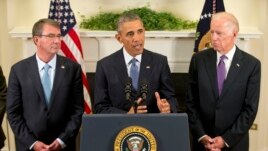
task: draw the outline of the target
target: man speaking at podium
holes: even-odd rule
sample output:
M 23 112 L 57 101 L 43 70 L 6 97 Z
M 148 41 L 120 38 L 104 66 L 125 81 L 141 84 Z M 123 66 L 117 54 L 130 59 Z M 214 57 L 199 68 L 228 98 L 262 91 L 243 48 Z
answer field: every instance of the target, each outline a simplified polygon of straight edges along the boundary
M 144 49 L 145 29 L 141 20 L 140 17 L 134 14 L 123 14 L 119 19 L 117 25 L 117 33 L 115 36 L 118 41 L 123 44 L 123 48 L 99 61 L 98 60 L 95 78 L 94 105 L 94 113 L 126 113 L 130 114 L 137 113 L 173 113 L 178 112 L 178 104 L 172 84 L 170 70 L 167 61 L 167 57 Z

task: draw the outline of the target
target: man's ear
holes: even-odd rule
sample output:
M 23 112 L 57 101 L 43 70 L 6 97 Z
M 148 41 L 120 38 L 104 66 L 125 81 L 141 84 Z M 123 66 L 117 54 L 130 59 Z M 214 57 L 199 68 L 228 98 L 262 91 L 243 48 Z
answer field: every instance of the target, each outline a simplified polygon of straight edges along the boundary
M 238 32 L 234 32 L 234 38 L 237 38 L 238 34 Z
M 35 44 L 36 46 L 38 41 L 39 40 L 37 36 L 33 36 L 33 41 Z
M 121 36 L 117 33 L 115 36 L 115 37 L 118 41 L 118 42 L 122 43 L 121 38 Z

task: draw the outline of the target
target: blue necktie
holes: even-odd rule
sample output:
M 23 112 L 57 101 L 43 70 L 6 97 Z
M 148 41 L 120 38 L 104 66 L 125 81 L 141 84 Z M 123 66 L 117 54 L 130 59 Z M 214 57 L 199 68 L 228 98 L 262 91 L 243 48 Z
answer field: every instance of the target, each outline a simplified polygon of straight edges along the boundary
M 131 63 L 130 72 L 130 76 L 132 79 L 132 85 L 135 90 L 139 89 L 138 88 L 138 86 L 139 72 L 138 67 L 136 63 L 138 61 L 134 58 L 129 62 Z
M 224 55 L 223 54 L 220 58 L 220 59 L 217 69 L 217 75 L 218 87 L 219 97 L 221 94 L 222 90 L 225 79 L 226 72 L 225 67 L 224 59 L 228 58 Z
M 47 104 L 49 104 L 51 93 L 51 84 L 50 77 L 49 73 L 50 65 L 46 64 L 43 68 L 44 72 L 43 73 L 42 79 L 41 80 L 43 88 L 44 91 Z

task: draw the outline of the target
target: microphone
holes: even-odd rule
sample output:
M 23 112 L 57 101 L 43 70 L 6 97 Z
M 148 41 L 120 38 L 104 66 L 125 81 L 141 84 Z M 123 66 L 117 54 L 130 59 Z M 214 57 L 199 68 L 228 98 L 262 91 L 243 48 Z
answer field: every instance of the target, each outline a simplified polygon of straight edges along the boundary
M 132 81 L 131 77 L 128 77 L 126 80 L 125 87 L 125 91 L 124 89 L 126 100 L 131 102 L 134 109 L 134 113 L 136 114 L 137 112 L 137 107 L 138 105 L 136 100 L 132 101 L 131 99 L 132 87 Z
M 148 87 L 147 80 L 146 79 L 142 79 L 141 82 L 140 92 L 142 100 L 145 101 L 146 101 L 148 91 Z
M 132 87 L 132 80 L 129 76 L 126 80 L 125 87 L 125 91 L 124 89 L 126 99 L 127 101 L 131 101 L 131 97 Z

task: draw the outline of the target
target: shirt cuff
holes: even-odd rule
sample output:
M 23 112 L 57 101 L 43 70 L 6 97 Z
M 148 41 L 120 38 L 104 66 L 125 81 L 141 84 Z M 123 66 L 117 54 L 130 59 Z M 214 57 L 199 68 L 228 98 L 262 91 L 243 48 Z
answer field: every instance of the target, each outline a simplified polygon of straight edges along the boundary
M 229 146 L 224 140 L 224 144 L 225 144 L 228 149 L 229 147 Z
M 199 143 L 206 135 L 202 135 L 204 136 L 201 136 L 198 140 Z
M 36 140 L 30 147 L 29 150 L 32 150 L 34 146 L 37 142 Z
M 62 148 L 62 149 L 66 147 L 66 145 L 61 139 L 57 138 L 56 140 L 59 142 Z

